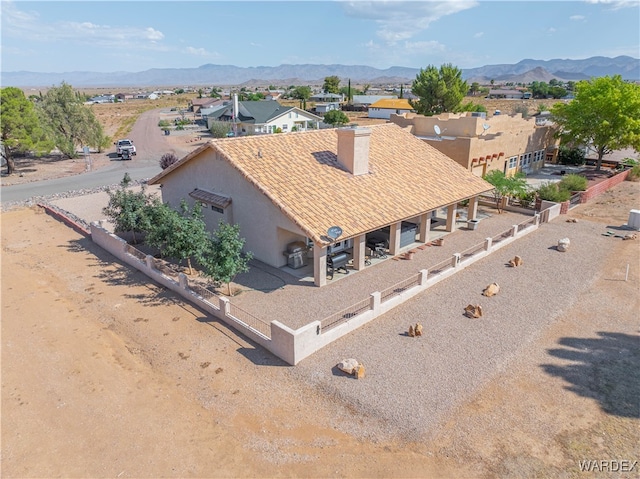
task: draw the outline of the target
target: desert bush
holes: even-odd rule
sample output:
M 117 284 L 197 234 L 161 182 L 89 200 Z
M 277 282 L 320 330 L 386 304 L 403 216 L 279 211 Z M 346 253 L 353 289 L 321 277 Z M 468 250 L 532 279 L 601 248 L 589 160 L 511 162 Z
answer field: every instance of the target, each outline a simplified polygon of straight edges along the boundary
M 557 183 L 548 182 L 541 185 L 536 191 L 537 196 L 541 199 L 546 201 L 550 201 L 558 203 L 566 201 L 570 198 L 571 194 L 569 190 L 559 188 Z
M 167 168 L 173 164 L 178 161 L 178 157 L 175 154 L 171 153 L 166 153 L 161 156 L 161 157 L 159 161 L 160 166 L 163 170 Z
M 524 192 L 517 195 L 518 198 L 522 207 L 528 208 L 532 206 L 535 200 L 536 196 L 536 191 L 534 190 L 530 190 L 525 192 Z
M 558 152 L 558 163 L 565 165 L 583 165 L 585 162 L 585 157 L 583 149 L 564 146 L 561 146 Z
M 585 177 L 575 174 L 571 174 L 564 176 L 558 185 L 560 189 L 565 189 L 571 192 L 578 191 L 584 191 L 587 189 L 588 181 Z
M 230 122 L 216 121 L 211 123 L 211 127 L 208 129 L 214 138 L 222 138 L 227 137 L 230 132 L 231 134 L 231 129 L 232 125 Z
M 167 120 L 160 120 L 158 123 L 158 127 L 163 128 L 169 127 L 172 124 Z
M 627 177 L 628 182 L 629 181 L 633 181 L 635 182 L 640 181 L 640 165 L 636 165 L 631 168 L 631 169 Z

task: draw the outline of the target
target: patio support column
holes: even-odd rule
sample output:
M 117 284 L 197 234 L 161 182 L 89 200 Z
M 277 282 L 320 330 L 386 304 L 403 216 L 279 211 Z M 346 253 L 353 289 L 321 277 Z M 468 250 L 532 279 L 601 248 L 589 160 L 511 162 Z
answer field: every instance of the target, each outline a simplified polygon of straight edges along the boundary
M 314 241 L 314 284 L 319 287 L 326 285 L 327 281 L 327 246 L 318 246 Z
M 456 215 L 457 211 L 456 207 L 456 203 L 447 206 L 447 217 L 445 230 L 448 232 L 452 232 L 455 231 L 456 225 Z
M 398 222 L 391 225 L 390 226 L 389 248 L 389 252 L 391 256 L 395 256 L 399 252 L 400 246 L 401 226 L 401 222 Z
M 363 234 L 358 236 L 353 239 L 353 266 L 355 270 L 360 270 L 364 269 L 365 265 L 365 241 L 366 235 Z
M 477 219 L 478 200 L 478 196 L 475 196 L 471 198 L 470 197 L 468 206 L 467 219 L 469 220 L 473 220 Z
M 420 216 L 419 242 L 425 243 L 429 241 L 429 235 L 431 227 L 431 211 Z

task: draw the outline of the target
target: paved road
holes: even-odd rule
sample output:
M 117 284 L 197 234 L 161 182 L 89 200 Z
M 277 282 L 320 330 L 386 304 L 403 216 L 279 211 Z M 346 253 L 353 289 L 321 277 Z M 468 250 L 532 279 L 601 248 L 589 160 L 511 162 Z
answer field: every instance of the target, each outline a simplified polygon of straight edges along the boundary
M 135 124 L 129 137 L 133 140 L 136 145 L 138 153 L 131 162 L 115 161 L 111 164 L 98 170 L 68 177 L 10 186 L 2 188 L 0 202 L 7 203 L 26 200 L 33 197 L 48 196 L 70 191 L 98 188 L 102 186 L 118 184 L 122 179 L 126 171 L 134 181 L 151 178 L 161 171 L 158 162 L 161 155 L 168 152 L 174 152 L 179 158 L 189 152 L 179 148 L 169 142 L 157 126 L 161 108 L 143 113 Z

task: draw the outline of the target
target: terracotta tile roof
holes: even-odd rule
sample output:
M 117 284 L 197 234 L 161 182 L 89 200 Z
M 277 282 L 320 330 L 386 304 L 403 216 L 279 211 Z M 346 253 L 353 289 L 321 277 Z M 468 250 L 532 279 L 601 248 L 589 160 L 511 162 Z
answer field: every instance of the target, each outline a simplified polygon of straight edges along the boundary
M 208 149 L 216 151 L 277 206 L 315 242 L 321 244 L 328 243 L 323 237 L 330 226 L 339 225 L 343 230 L 342 238 L 348 238 L 389 225 L 491 190 L 492 186 L 431 146 L 394 124 L 371 126 L 369 165 L 369 174 L 354 176 L 337 163 L 337 129 L 328 129 L 294 133 L 253 136 L 212 140 L 163 171 L 151 180 L 149 184 L 162 183 L 162 179 Z
M 368 108 L 393 109 L 413 110 L 413 108 L 407 99 L 381 99 L 373 103 Z

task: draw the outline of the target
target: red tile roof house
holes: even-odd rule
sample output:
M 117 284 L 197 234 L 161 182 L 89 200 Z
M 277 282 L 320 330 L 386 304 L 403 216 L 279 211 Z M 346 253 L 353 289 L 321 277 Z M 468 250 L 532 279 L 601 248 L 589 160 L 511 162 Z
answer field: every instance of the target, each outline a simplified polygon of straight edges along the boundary
M 416 226 L 409 241 L 428 242 L 433 212 L 447 207 L 446 231 L 455 229 L 456 205 L 461 201 L 469 199 L 468 219 L 476 219 L 478 194 L 492 190 L 492 186 L 418 138 L 393 123 L 365 128 L 348 128 L 317 130 L 285 134 L 252 136 L 212 140 L 175 163 L 150 180 L 149 185 L 160 184 L 163 201 L 177 208 L 182 198 L 191 203 L 199 201 L 205 205 L 204 218 L 209 228 L 215 229 L 220 220 L 238 224 L 247 250 L 252 251 L 256 259 L 275 267 L 287 266 L 287 258 L 283 253 L 292 242 L 302 242 L 312 245 L 314 285 L 327 285 L 327 259 L 335 242 L 328 234 L 329 228 L 339 226 L 342 231 L 339 240 L 352 251 L 354 270 L 365 268 L 367 236 L 386 234 L 390 255 L 400 254 L 404 228 L 407 224 Z

